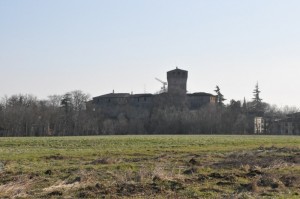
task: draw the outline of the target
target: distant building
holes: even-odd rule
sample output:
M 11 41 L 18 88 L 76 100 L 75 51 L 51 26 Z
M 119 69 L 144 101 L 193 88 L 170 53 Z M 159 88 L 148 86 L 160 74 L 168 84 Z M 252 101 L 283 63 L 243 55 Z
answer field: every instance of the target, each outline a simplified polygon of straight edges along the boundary
M 265 119 L 262 117 L 255 117 L 254 120 L 254 134 L 261 134 L 265 133 L 265 124 L 266 126 L 265 122 Z
M 300 112 L 296 113 L 286 115 L 286 117 L 282 119 L 280 119 L 273 121 L 272 126 L 270 126 L 271 131 L 277 134 L 286 135 L 300 135 Z
M 216 104 L 216 96 L 209 93 L 201 92 L 187 94 L 187 87 L 188 71 L 176 68 L 176 69 L 167 72 L 168 87 L 167 92 L 162 93 L 158 94 L 152 94 L 148 93 L 142 94 L 117 93 L 113 92 L 108 94 L 98 96 L 93 98 L 92 103 L 95 107 L 95 109 L 105 109 L 108 111 L 115 112 L 116 114 L 123 109 L 129 108 L 144 109 L 149 109 L 156 106 L 164 106 L 168 104 L 181 105 L 185 105 L 191 109 L 198 109 L 204 105 L 211 104 Z
M 290 135 L 300 135 L 300 112 L 291 114 L 286 115 L 284 118 L 279 119 L 263 117 L 255 117 L 254 120 L 254 133 L 257 134 L 269 134 Z

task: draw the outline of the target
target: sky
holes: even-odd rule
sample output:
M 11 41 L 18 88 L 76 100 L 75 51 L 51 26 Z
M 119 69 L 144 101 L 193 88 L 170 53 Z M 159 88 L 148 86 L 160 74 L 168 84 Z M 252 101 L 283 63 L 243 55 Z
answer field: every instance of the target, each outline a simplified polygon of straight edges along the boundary
M 228 103 L 230 99 L 251 101 L 255 85 L 258 81 L 263 101 L 280 106 L 300 106 L 300 94 L 297 90 L 300 86 L 300 0 L 294 0 L 164 0 L 63 0 L 40 1 L 36 0 L 0 0 L 0 97 L 15 94 L 32 94 L 41 99 L 46 99 L 48 95 L 61 94 L 74 90 L 81 90 L 93 97 L 112 92 L 154 93 L 160 90 L 161 84 L 155 78 L 166 81 L 166 72 L 177 67 L 189 71 L 187 87 L 189 92 L 203 92 L 214 93 L 215 87 L 219 86 Z

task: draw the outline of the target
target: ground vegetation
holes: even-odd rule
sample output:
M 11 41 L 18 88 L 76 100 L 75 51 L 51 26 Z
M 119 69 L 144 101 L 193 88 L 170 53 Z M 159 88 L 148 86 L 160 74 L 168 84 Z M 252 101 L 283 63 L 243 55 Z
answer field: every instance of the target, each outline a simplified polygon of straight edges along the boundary
M 133 136 L 103 136 L 49 137 L 34 137 L 0 138 L 0 198 L 299 198 L 300 190 L 300 137 L 290 136 L 270 136 L 228 135 L 224 136 L 198 135 L 162 135 L 158 136 L 144 135 L 137 135 Z

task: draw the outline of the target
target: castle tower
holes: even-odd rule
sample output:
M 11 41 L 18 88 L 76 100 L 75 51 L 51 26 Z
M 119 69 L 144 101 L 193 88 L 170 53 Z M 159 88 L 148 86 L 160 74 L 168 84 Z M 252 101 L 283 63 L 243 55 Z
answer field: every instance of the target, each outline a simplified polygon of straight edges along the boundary
M 183 70 L 179 69 L 176 66 L 176 69 L 167 72 L 168 88 L 168 92 L 169 94 L 182 95 L 186 95 L 187 89 L 187 85 L 188 71 Z

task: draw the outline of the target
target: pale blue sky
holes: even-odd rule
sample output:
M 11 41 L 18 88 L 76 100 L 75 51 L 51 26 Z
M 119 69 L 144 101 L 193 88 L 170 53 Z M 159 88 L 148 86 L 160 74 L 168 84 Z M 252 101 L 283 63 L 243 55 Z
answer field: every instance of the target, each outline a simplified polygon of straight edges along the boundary
M 293 105 L 300 106 L 300 95 L 298 91 L 300 84 L 300 0 L 153 0 L 120 0 L 94 1 L 56 0 L 46 1 L 0 0 L 0 96 L 22 93 L 31 93 L 43 99 L 52 94 L 58 94 L 77 89 L 81 90 L 95 96 L 111 92 L 114 88 L 116 92 L 142 93 L 145 91 L 154 93 L 162 86 L 154 78 L 166 79 L 166 71 L 179 67 L 189 71 L 188 88 L 189 92 L 212 92 L 218 84 L 226 98 L 240 100 L 245 96 L 249 101 L 252 97 L 252 92 L 257 81 L 262 91 L 261 96 L 267 102 L 279 105 Z

